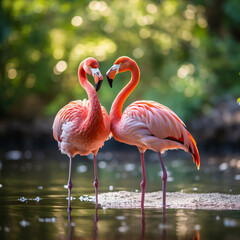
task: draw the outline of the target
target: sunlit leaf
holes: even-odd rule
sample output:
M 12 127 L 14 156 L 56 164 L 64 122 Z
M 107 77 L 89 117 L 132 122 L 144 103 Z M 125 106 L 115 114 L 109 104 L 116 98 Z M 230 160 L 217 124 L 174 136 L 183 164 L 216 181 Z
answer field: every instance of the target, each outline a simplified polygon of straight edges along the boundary
M 238 98 L 237 102 L 240 106 L 240 98 Z

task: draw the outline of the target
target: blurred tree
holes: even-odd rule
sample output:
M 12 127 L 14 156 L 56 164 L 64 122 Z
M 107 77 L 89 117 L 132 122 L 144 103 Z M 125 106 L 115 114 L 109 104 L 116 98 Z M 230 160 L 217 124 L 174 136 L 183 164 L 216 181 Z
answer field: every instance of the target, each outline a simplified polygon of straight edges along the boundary
M 207 1 L 203 0 L 186 1 L 182 0 L 156 1 L 131 0 L 113 1 L 73 1 L 19 0 L 11 1 L 4 0 L 0 2 L 0 108 L 1 116 L 25 117 L 31 118 L 44 114 L 55 115 L 58 109 L 72 99 L 83 99 L 86 95 L 77 80 L 77 69 L 80 62 L 88 56 L 96 57 L 99 61 L 102 74 L 111 66 L 117 57 L 124 55 L 134 58 L 139 65 L 141 72 L 141 80 L 128 102 L 141 99 L 151 99 L 162 103 L 170 107 L 186 120 L 203 111 L 209 111 L 213 100 L 227 93 L 239 98 L 240 86 L 239 76 L 240 48 L 239 12 L 240 4 L 238 0 Z M 117 93 L 126 82 L 130 77 L 127 73 L 114 82 L 114 86 L 112 90 L 105 83 L 99 93 L 100 102 L 109 110 L 112 102 Z

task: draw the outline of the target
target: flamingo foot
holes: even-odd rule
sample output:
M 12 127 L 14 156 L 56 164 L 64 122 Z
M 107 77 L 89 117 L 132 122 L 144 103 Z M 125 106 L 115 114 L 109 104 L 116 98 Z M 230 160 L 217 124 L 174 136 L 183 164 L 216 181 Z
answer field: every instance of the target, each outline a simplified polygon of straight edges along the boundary
M 163 199 L 163 206 L 165 209 L 166 205 L 166 193 L 167 177 L 167 172 L 164 165 L 161 155 L 161 154 L 162 153 L 158 152 L 159 157 L 163 173 L 162 179 L 162 183 Z

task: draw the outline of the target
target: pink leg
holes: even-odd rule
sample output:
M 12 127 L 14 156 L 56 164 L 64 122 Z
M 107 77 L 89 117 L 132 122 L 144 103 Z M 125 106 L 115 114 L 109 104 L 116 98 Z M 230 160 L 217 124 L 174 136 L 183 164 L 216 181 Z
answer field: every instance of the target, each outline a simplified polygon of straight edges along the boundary
M 72 157 L 70 157 L 69 166 L 69 172 L 68 187 L 68 212 L 71 212 L 71 191 L 73 186 L 71 178 L 72 170 Z
M 94 157 L 94 167 L 95 179 L 93 184 L 95 188 L 96 202 L 96 209 L 98 205 L 98 187 L 99 185 L 98 178 L 97 174 L 98 176 L 97 171 L 97 162 L 95 154 Z
M 159 157 L 163 173 L 162 180 L 163 182 L 162 183 L 163 199 L 163 207 L 166 207 L 166 192 L 167 176 L 167 172 L 164 165 L 161 155 L 161 154 L 162 153 L 158 152 Z
M 141 157 L 142 173 L 142 180 L 141 185 L 142 193 L 141 204 L 141 208 L 144 208 L 144 204 L 145 192 L 147 182 L 146 179 L 145 164 L 144 157 L 144 153 L 142 152 L 140 152 Z

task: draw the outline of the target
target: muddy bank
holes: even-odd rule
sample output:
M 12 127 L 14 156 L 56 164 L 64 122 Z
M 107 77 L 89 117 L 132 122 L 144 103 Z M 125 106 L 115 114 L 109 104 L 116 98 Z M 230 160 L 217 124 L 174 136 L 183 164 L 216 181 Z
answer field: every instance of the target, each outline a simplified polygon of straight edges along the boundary
M 240 195 L 232 195 L 216 193 L 195 193 L 190 194 L 177 192 L 171 193 L 168 192 L 166 198 L 167 196 L 167 208 L 172 209 L 198 209 L 221 210 L 240 210 Z M 99 194 L 99 204 L 104 208 L 125 208 L 127 209 L 140 208 L 141 200 L 141 193 L 123 191 L 117 192 L 111 192 Z M 162 208 L 162 192 L 153 192 L 151 193 L 145 193 L 145 208 Z

